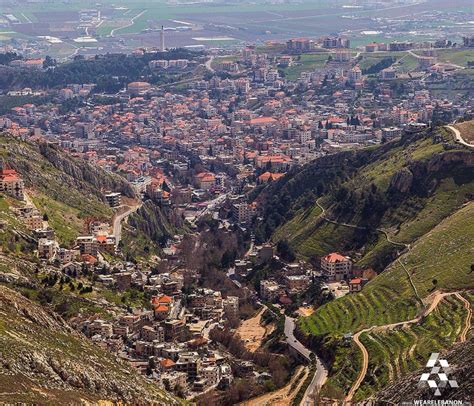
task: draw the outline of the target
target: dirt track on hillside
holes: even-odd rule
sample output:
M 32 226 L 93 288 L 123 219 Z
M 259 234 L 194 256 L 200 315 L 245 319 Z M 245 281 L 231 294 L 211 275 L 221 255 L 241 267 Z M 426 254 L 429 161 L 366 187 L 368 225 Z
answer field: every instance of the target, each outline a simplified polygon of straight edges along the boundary
M 350 402 L 364 379 L 367 372 L 369 359 L 368 351 L 367 350 L 360 340 L 361 335 L 370 331 L 379 332 L 387 331 L 396 327 L 404 326 L 417 323 L 434 311 L 443 298 L 447 296 L 454 295 L 464 302 L 465 306 L 468 311 L 468 315 L 466 321 L 466 325 L 460 336 L 461 342 L 465 341 L 467 332 L 469 331 L 472 315 L 472 310 L 468 301 L 460 295 L 460 292 L 444 292 L 436 291 L 425 299 L 427 307 L 415 318 L 411 320 L 389 324 L 381 326 L 374 326 L 362 330 L 353 335 L 353 340 L 360 349 L 363 355 L 362 366 L 358 376 L 348 393 L 345 399 L 346 402 Z
M 467 318 L 466 316 L 465 326 L 459 337 L 460 342 L 465 342 L 466 340 L 467 334 L 469 331 L 471 327 L 472 313 L 472 309 L 469 301 L 460 294 L 456 292 L 456 297 L 462 301 L 468 313 Z

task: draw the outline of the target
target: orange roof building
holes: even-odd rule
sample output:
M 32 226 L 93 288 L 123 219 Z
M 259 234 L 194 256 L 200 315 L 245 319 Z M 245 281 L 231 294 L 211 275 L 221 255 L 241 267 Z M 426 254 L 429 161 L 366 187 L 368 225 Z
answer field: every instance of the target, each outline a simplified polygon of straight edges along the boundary
M 352 276 L 352 262 L 350 258 L 342 255 L 338 253 L 332 253 L 325 256 L 321 259 L 321 268 L 323 272 L 328 278 L 331 281 L 337 281 L 346 280 Z
M 259 184 L 260 183 L 266 183 L 266 182 L 278 180 L 280 178 L 285 175 L 282 173 L 276 173 L 266 172 L 262 174 L 258 177 Z

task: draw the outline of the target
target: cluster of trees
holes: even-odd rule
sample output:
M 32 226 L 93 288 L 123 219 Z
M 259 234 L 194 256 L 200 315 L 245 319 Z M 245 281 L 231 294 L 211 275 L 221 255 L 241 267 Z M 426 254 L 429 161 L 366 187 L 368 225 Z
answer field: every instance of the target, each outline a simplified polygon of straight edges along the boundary
M 70 291 L 78 290 L 80 294 L 91 293 L 93 290 L 92 286 L 86 286 L 81 282 L 78 283 L 76 287 L 73 280 L 70 275 L 61 275 L 54 273 L 45 276 L 42 280 L 42 284 L 46 287 L 52 288 L 57 284 L 59 284 L 59 290 L 62 290 L 65 285 L 69 286 Z M 78 275 L 74 270 L 74 278 Z
M 97 83 L 96 92 L 116 92 L 125 86 L 129 82 L 144 79 L 155 84 L 167 82 L 169 75 L 160 74 L 151 70 L 148 65 L 151 60 L 158 59 L 193 59 L 200 55 L 194 52 L 183 49 L 178 49 L 163 53 L 152 53 L 139 56 L 120 54 L 110 54 L 97 56 L 90 61 L 79 55 L 71 62 L 58 65 L 52 58 L 46 57 L 44 67 L 49 69 L 35 71 L 13 68 L 5 69 L 0 76 L 0 89 L 4 90 L 16 87 L 49 88 L 62 87 L 71 83 Z M 0 59 L 0 64 L 5 65 L 19 57 L 14 54 L 4 54 Z
M 362 73 L 365 75 L 372 74 L 376 74 L 381 71 L 389 67 L 396 61 L 396 57 L 385 57 L 375 64 L 370 66 L 370 67 L 362 69 Z
M 346 180 L 368 159 L 355 152 L 350 151 L 320 158 L 303 168 L 296 167 L 289 171 L 288 176 L 283 177 L 267 186 L 259 196 L 265 203 L 265 216 L 263 222 L 257 225 L 255 235 L 257 243 L 261 243 L 267 241 L 273 233 L 275 229 L 288 220 L 298 211 L 312 206 L 318 197 L 329 192 Z
M 0 53 L 0 65 L 8 65 L 11 61 L 16 60 L 23 59 L 22 56 L 14 52 L 7 52 L 5 53 Z
M 292 262 L 295 261 L 296 257 L 294 251 L 290 246 L 287 240 L 283 239 L 278 241 L 276 249 L 282 259 L 288 262 Z

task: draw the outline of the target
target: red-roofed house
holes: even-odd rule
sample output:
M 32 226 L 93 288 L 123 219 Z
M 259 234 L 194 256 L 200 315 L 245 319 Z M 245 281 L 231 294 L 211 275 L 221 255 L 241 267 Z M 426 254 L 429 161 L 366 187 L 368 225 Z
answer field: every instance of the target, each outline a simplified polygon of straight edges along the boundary
M 253 126 L 265 126 L 272 125 L 278 122 L 277 121 L 277 120 L 271 117 L 256 117 L 258 118 L 254 118 L 249 121 L 249 124 Z
M 258 177 L 258 183 L 266 183 L 270 181 L 274 181 L 279 179 L 281 177 L 285 175 L 281 173 L 277 173 L 265 172 Z
M 163 370 L 167 370 L 171 369 L 175 366 L 175 362 L 172 360 L 168 358 L 166 358 L 160 361 L 160 365 Z
M 204 190 L 208 190 L 215 185 L 216 180 L 214 174 L 213 174 L 209 172 L 202 172 L 195 176 L 196 183 L 199 188 Z
M 24 184 L 22 179 L 14 169 L 2 169 L 0 172 L 0 192 L 4 192 L 18 199 L 23 200 L 24 198 Z
M 159 304 L 154 306 L 154 314 L 155 318 L 159 320 L 163 320 L 167 318 L 170 310 L 169 306 L 163 305 L 164 304 Z
M 349 281 L 349 290 L 352 294 L 353 293 L 361 291 L 364 286 L 368 281 L 368 279 L 364 278 L 355 278 Z

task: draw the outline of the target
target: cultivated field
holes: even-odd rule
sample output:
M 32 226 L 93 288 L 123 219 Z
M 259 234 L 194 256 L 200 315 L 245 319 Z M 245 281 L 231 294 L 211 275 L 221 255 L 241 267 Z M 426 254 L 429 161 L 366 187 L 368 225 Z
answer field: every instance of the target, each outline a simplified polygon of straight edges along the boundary
M 408 39 L 417 40 L 430 39 L 403 32 L 393 35 L 382 35 L 384 24 L 378 17 L 386 17 L 389 12 L 391 17 L 420 15 L 435 8 L 441 11 L 453 10 L 454 5 L 446 0 L 430 0 L 409 5 L 392 5 L 388 3 L 378 9 L 344 8 L 341 3 L 327 0 L 308 0 L 293 4 L 274 4 L 246 1 L 238 3 L 226 4 L 222 2 L 208 3 L 177 4 L 162 0 L 145 1 L 141 0 L 105 0 L 98 3 L 93 0 L 73 0 L 66 2 L 27 3 L 22 1 L 7 3 L 3 12 L 12 14 L 21 22 L 13 30 L 26 35 L 52 35 L 56 34 L 62 38 L 75 36 L 79 20 L 79 11 L 83 9 L 99 9 L 101 13 L 101 21 L 96 27 L 92 27 L 89 33 L 100 39 L 109 36 L 124 36 L 127 44 L 131 44 L 133 40 L 130 35 L 137 36 L 146 42 L 142 45 L 150 46 L 145 36 L 148 30 L 158 29 L 163 25 L 170 28 L 186 25 L 193 31 L 170 32 L 170 36 L 177 34 L 177 39 L 170 42 L 170 46 L 196 45 L 200 43 L 192 40 L 197 32 L 206 31 L 205 37 L 231 36 L 238 41 L 254 41 L 279 40 L 294 36 L 320 36 L 343 31 L 349 32 L 355 46 L 374 41 L 388 41 Z M 471 6 L 470 0 L 458 0 L 455 6 L 457 11 Z M 217 46 L 226 44 L 210 42 L 203 45 Z M 65 25 L 71 24 L 72 30 L 65 29 Z M 0 40 L 7 37 L 1 34 Z

